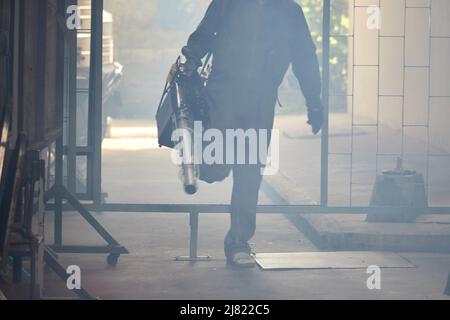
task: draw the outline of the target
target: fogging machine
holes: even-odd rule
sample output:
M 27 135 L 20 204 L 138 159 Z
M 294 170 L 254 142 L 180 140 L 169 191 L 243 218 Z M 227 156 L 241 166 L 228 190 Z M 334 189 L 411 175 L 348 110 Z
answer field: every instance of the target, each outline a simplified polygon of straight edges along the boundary
M 198 167 L 194 162 L 194 121 L 202 121 L 203 127 L 207 127 L 208 117 L 208 110 L 205 98 L 205 88 L 207 80 L 207 76 L 205 76 L 205 67 L 200 74 L 196 70 L 190 75 L 186 74 L 184 64 L 180 62 L 180 58 L 178 58 L 171 71 L 167 80 L 161 99 L 156 116 L 158 133 L 158 142 L 160 147 L 164 146 L 172 149 L 181 146 L 180 151 L 180 158 L 182 159 L 181 170 L 181 178 L 185 192 L 192 195 L 196 193 L 198 189 L 197 181 L 198 173 Z M 181 136 L 179 141 L 172 141 L 172 134 L 176 129 L 180 129 Z

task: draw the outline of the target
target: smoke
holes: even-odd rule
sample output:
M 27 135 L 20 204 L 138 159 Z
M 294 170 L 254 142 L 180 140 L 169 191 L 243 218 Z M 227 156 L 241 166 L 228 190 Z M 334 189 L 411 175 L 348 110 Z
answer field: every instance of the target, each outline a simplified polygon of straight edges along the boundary
M 153 119 L 166 75 L 170 66 L 176 59 L 182 47 L 186 42 L 189 35 L 196 27 L 201 20 L 210 1 L 206 0 L 134 0 L 126 2 L 122 0 L 105 0 L 105 10 L 112 13 L 114 21 L 115 60 L 124 65 L 124 80 L 121 90 L 121 95 L 123 107 L 119 115 L 121 117 L 142 118 Z

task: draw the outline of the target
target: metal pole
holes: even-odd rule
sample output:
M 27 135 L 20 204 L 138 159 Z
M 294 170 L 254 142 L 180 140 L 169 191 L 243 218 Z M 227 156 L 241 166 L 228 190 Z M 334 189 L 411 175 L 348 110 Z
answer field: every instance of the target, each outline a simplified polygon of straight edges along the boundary
M 330 73 L 330 38 L 331 16 L 331 4 L 330 0 L 324 0 L 323 5 L 323 64 L 322 66 L 323 70 L 322 83 L 323 81 L 322 90 L 322 97 L 324 108 L 324 121 L 322 130 L 321 159 L 321 207 L 328 207 L 328 181 L 329 167 L 328 169 L 329 161 L 329 95 Z
M 63 188 L 63 138 L 61 137 L 56 141 L 55 156 L 55 195 L 54 202 L 55 200 L 54 221 L 54 244 L 58 246 L 62 246 L 62 210 L 63 212 L 62 203 L 62 199 L 60 189 Z
M 70 45 L 65 45 L 66 55 L 68 68 L 65 77 L 67 84 L 68 103 L 67 106 L 68 110 L 67 151 L 67 184 L 69 191 L 75 194 L 76 192 L 76 154 L 77 142 L 76 138 L 77 130 L 77 33 L 75 29 L 74 31 L 70 32 Z M 76 4 L 78 1 L 69 0 L 67 4 Z
M 208 256 L 198 256 L 198 241 L 199 219 L 199 211 L 194 209 L 187 211 L 183 212 L 189 212 L 190 232 L 190 245 L 189 256 L 178 256 L 174 259 L 177 261 L 187 261 L 191 262 L 204 261 L 210 261 L 212 257 Z
M 191 213 L 190 214 L 190 258 L 192 259 L 196 259 L 198 255 L 198 225 L 199 213 L 195 212 Z
M 445 294 L 449 296 L 450 296 L 450 272 L 449 274 L 447 284 L 444 294 Z
M 97 204 L 101 203 L 101 165 L 102 159 L 101 155 L 102 135 L 102 88 L 103 40 L 103 0 L 96 0 L 92 2 L 92 16 L 91 39 L 90 73 L 89 86 L 89 107 L 91 124 L 89 133 L 90 145 L 93 148 L 91 174 L 93 201 Z

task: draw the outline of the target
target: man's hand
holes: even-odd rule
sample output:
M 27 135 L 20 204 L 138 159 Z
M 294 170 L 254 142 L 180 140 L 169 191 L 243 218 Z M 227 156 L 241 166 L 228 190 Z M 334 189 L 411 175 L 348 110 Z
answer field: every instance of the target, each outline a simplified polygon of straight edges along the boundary
M 192 76 L 193 72 L 199 67 L 192 61 L 188 60 L 185 64 L 182 65 L 182 69 L 180 70 L 184 73 L 183 74 L 189 77 Z M 173 80 L 178 70 L 178 66 L 176 62 L 175 64 L 173 64 L 166 79 L 166 82 L 169 83 Z
M 193 72 L 197 70 L 199 67 L 193 60 L 189 59 L 188 58 L 184 65 L 183 72 L 185 75 L 189 77 L 192 76 Z
M 175 76 L 177 69 L 177 64 L 173 64 L 166 79 L 166 83 L 171 83 Z
M 308 121 L 307 123 L 312 127 L 312 131 L 314 135 L 318 134 L 322 128 L 323 122 L 323 112 L 322 108 L 315 108 L 308 110 Z

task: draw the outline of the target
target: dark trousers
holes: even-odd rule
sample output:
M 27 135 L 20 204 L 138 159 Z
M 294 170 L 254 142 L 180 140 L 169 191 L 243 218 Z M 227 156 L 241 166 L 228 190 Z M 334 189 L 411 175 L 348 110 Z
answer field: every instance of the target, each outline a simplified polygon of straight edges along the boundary
M 200 168 L 200 179 L 209 183 L 212 183 L 224 180 L 232 170 L 233 176 L 233 188 L 231 202 L 231 224 L 230 229 L 224 241 L 225 253 L 227 257 L 238 251 L 244 251 L 250 253 L 250 248 L 247 243 L 254 235 L 256 228 L 256 208 L 258 201 L 258 195 L 262 180 L 261 167 L 257 165 L 235 165 L 237 166 L 214 165 L 208 166 L 203 164 Z
M 231 225 L 224 242 L 226 256 L 230 257 L 234 253 L 243 251 L 250 253 L 248 242 L 254 235 L 256 228 L 256 208 L 258 201 L 258 195 L 262 180 L 262 164 L 217 164 L 200 166 L 200 179 L 211 184 L 223 180 L 233 173 L 233 187 L 231 203 Z M 269 135 L 266 145 L 261 145 L 258 138 L 258 146 L 267 149 L 269 146 L 274 118 L 274 109 L 276 98 L 276 90 L 261 90 L 262 88 L 253 90 L 220 85 L 208 87 L 208 102 L 210 109 L 210 122 L 207 127 L 220 130 L 225 138 L 227 129 L 241 129 L 245 131 L 249 129 L 265 129 Z M 245 155 L 248 159 L 248 145 L 246 145 Z M 226 159 L 226 146 L 224 146 L 223 154 Z M 226 144 L 231 142 L 223 140 Z

